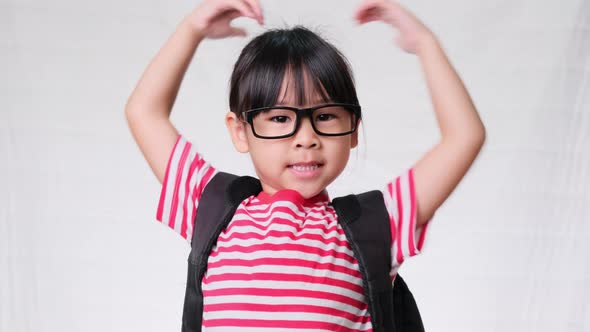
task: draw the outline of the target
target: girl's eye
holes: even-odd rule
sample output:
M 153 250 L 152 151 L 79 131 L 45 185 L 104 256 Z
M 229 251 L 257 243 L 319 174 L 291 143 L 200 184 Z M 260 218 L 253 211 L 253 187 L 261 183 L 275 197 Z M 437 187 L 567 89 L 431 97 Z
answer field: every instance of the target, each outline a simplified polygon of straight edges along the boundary
M 316 118 L 317 120 L 322 121 L 326 121 L 331 120 L 337 118 L 337 116 L 333 114 L 323 113 L 325 114 L 319 114 Z
M 275 116 L 268 119 L 272 122 L 284 123 L 288 121 L 289 119 L 289 117 L 285 116 Z

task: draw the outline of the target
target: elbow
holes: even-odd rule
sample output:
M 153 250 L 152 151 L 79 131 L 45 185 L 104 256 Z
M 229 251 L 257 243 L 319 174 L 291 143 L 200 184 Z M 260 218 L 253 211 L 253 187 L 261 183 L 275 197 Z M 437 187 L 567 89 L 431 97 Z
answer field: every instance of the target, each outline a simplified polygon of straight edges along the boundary
M 464 137 L 464 141 L 469 143 L 470 145 L 474 145 L 480 147 L 485 143 L 487 134 L 486 129 L 482 122 L 478 120 L 478 123 L 471 128 Z
M 136 106 L 136 103 L 132 101 L 132 100 L 131 96 L 127 101 L 124 108 L 126 117 L 128 117 L 132 114 L 136 112 L 135 110 L 140 107 Z
M 133 113 L 132 109 L 126 106 L 125 109 L 124 113 L 126 122 L 129 123 L 131 122 L 133 117 Z
M 482 148 L 486 140 L 486 133 L 485 126 L 484 128 L 483 125 L 479 129 L 475 130 L 469 135 L 464 139 L 465 143 L 478 151 Z
M 130 115 L 131 115 L 132 110 L 131 99 L 132 98 L 129 98 L 126 103 L 124 107 L 124 112 L 125 116 L 127 119 L 128 120 Z
M 479 144 L 481 146 L 485 143 L 487 134 L 486 135 L 486 130 L 482 123 L 481 125 L 481 128 L 477 130 L 475 134 L 474 133 L 474 138 L 475 142 Z
M 475 127 L 468 130 L 463 130 L 459 135 L 459 133 L 452 135 L 443 136 L 441 141 L 451 142 L 449 143 L 454 144 L 467 147 L 467 146 L 481 148 L 484 144 L 487 136 L 485 128 L 483 125 Z
M 487 134 L 486 129 L 482 121 L 480 116 L 475 112 L 475 118 L 473 118 L 470 124 L 466 125 L 467 131 L 467 138 L 471 143 L 481 147 L 485 142 Z
M 486 140 L 486 131 L 482 124 L 481 130 L 478 130 L 473 136 L 470 141 L 470 146 L 474 149 L 474 153 L 478 154 L 480 152 L 484 145 Z
M 481 144 L 482 146 L 485 142 L 487 137 L 487 132 L 485 127 L 482 122 L 481 127 L 480 134 L 479 139 L 480 137 Z

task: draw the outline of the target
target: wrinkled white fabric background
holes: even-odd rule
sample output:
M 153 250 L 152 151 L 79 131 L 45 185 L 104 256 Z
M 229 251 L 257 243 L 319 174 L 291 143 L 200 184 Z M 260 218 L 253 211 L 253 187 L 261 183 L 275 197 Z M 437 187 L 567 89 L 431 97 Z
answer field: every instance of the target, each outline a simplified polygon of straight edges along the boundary
M 180 329 L 189 245 L 155 219 L 160 186 L 131 137 L 124 116 L 124 104 L 144 70 L 184 16 L 198 4 L 192 1 L 63 1 L 1 0 L 0 13 L 0 331 L 176 331 Z M 487 128 L 487 142 L 471 170 L 435 216 L 422 254 L 406 262 L 400 270 L 418 301 L 427 331 L 573 331 L 590 331 L 590 2 L 585 0 L 449 1 L 403 1 L 432 28 L 467 86 Z M 412 164 L 440 137 L 418 60 L 393 46 L 394 30 L 380 23 L 357 27 L 350 18 L 359 1 L 262 1 L 268 28 L 304 24 L 316 30 L 342 50 L 352 64 L 365 117 L 361 144 L 343 175 L 329 189 L 331 197 L 378 188 Z M 238 19 L 234 24 L 248 28 L 250 38 L 203 42 L 187 73 L 171 117 L 177 128 L 199 147 L 204 156 L 217 168 L 241 174 L 253 174 L 248 157 L 234 152 L 224 126 L 230 70 L 245 42 L 264 30 L 246 19 Z

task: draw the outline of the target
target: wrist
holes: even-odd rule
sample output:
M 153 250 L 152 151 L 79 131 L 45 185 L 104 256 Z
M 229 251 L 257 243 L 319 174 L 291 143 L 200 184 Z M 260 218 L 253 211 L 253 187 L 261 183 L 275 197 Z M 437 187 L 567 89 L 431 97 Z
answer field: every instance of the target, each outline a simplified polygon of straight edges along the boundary
M 416 56 L 421 57 L 428 53 L 429 53 L 434 50 L 440 48 L 440 44 L 438 40 L 433 34 L 429 32 L 425 32 L 421 37 L 417 43 L 416 48 Z
M 197 25 L 199 24 L 195 24 L 194 19 L 193 17 L 189 15 L 182 20 L 179 29 L 181 29 L 185 31 L 198 42 L 201 42 L 205 37 L 205 35 L 202 28 Z

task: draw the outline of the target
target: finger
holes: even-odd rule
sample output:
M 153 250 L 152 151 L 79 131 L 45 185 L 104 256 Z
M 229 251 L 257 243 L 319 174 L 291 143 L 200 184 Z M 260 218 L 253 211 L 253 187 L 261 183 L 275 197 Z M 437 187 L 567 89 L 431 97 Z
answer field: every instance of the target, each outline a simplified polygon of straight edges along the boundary
M 378 9 L 374 8 L 369 8 L 364 12 L 360 14 L 357 18 L 358 22 L 362 24 L 363 23 L 368 23 L 366 22 L 381 20 L 382 18 L 382 14 Z
M 247 36 L 247 32 L 243 29 L 242 28 L 230 27 L 229 35 L 232 36 L 242 37 Z
M 358 24 L 366 24 L 372 22 L 381 22 L 381 20 L 377 18 L 368 18 L 361 21 L 358 21 Z
M 264 18 L 262 13 L 262 9 L 258 0 L 245 0 L 249 5 L 252 10 L 257 14 L 258 22 L 262 25 L 264 21 Z
M 364 13 L 364 17 L 367 18 L 377 18 L 381 16 L 381 12 L 376 8 L 370 8 Z
M 366 11 L 373 10 L 378 7 L 378 4 L 374 1 L 363 1 L 357 8 L 355 12 L 355 18 L 359 19 L 366 15 Z
M 368 19 L 378 19 L 381 15 L 381 9 L 377 7 L 367 7 L 367 8 L 363 10 L 356 13 L 356 19 L 360 22 L 366 21 Z
M 219 19 L 221 20 L 230 21 L 238 17 L 242 16 L 242 13 L 236 9 L 234 9 L 222 14 Z
M 227 4 L 229 5 L 231 9 L 235 9 L 237 10 L 244 16 L 256 19 L 256 15 L 249 6 L 244 3 L 243 0 L 227 0 Z

